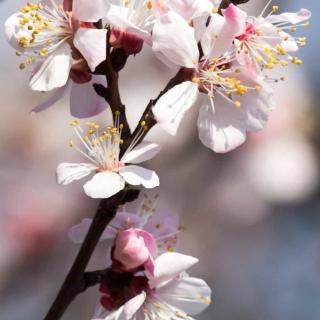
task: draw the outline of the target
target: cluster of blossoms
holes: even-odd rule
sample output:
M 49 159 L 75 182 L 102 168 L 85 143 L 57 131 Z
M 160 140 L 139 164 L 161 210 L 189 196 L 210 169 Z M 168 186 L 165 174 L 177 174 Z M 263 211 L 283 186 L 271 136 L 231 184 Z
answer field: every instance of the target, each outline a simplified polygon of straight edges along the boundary
M 185 271 L 198 262 L 196 258 L 174 252 L 177 246 L 179 233 L 185 228 L 179 225 L 179 218 L 175 213 L 156 212 L 157 195 L 152 199 L 146 195 L 138 211 L 134 213 L 119 211 L 99 240 L 112 240 L 112 247 L 110 251 L 111 259 L 111 265 L 100 286 L 100 291 L 102 295 L 93 319 L 102 319 L 106 320 L 123 319 L 192 319 L 191 315 L 197 314 L 206 308 L 211 302 L 211 291 L 207 284 L 201 279 L 188 276 Z M 70 231 L 69 237 L 76 243 L 82 243 L 92 221 L 91 219 L 84 219 L 80 224 L 73 227 Z
M 22 61 L 19 68 L 30 70 L 30 86 L 33 91 L 50 92 L 49 98 L 32 109 L 36 113 L 51 106 L 70 91 L 70 112 L 76 119 L 71 124 L 81 145 L 70 141 L 70 146 L 80 152 L 88 162 L 80 163 L 61 163 L 57 169 L 57 182 L 63 186 L 92 174 L 92 178 L 82 187 L 89 197 L 103 199 L 111 198 L 120 192 L 143 187 L 149 189 L 159 186 L 159 178 L 156 173 L 137 164 L 150 160 L 161 150 L 159 145 L 144 140 L 150 118 L 171 135 L 175 135 L 185 113 L 195 104 L 200 107 L 197 125 L 201 142 L 215 152 L 222 153 L 233 150 L 245 141 L 247 133 L 263 129 L 273 108 L 273 83 L 284 80 L 284 76 L 279 77 L 272 75 L 274 69 L 303 64 L 295 54 L 307 42 L 305 37 L 294 35 L 298 27 L 308 26 L 311 13 L 304 8 L 295 13 L 278 13 L 279 7 L 268 2 L 258 17 L 248 16 L 246 12 L 232 4 L 223 9 L 220 0 L 43 0 L 38 3 L 29 2 L 6 20 L 5 28 L 8 41 Z M 187 276 L 186 270 L 197 262 L 196 258 L 173 252 L 180 229 L 176 215 L 154 216 L 155 207 L 152 201 L 146 199 L 138 213 L 118 212 L 100 239 L 112 239 L 111 265 L 100 286 L 101 302 L 94 318 L 107 320 L 190 319 L 209 305 L 211 292 L 205 281 Z M 149 46 L 154 55 L 177 73 L 157 99 L 151 101 L 133 135 L 126 129 L 124 106 L 118 100 L 115 107 L 112 95 L 121 96 L 115 89 L 109 72 L 117 73 L 123 68 L 127 59 L 140 53 L 144 46 Z M 105 127 L 89 120 L 82 128 L 78 119 L 97 115 L 108 107 L 108 102 L 113 115 L 113 124 Z M 85 219 L 81 224 L 72 228 L 70 235 L 74 242 L 81 243 L 91 224 L 91 219 Z M 121 55 L 122 63 L 118 64 L 117 54 Z

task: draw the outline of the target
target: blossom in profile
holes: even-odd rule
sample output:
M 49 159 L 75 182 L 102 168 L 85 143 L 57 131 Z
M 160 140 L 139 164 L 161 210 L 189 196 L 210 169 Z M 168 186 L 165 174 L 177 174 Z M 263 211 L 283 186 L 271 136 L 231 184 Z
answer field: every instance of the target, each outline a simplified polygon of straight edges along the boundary
M 116 320 L 125 319 L 129 320 L 166 319 L 180 320 L 183 319 L 193 319 L 192 316 L 201 312 L 211 304 L 211 290 L 204 280 L 188 276 L 185 271 L 198 262 L 196 258 L 178 253 L 167 252 L 155 259 L 153 275 L 146 273 L 146 274 L 129 278 L 129 285 L 124 289 L 112 290 L 105 284 L 102 289 L 105 294 L 104 305 L 98 308 L 95 315 L 92 319 L 97 320 Z M 131 298 L 127 299 L 120 293 L 125 292 Z M 119 301 L 122 305 L 118 305 Z
M 93 178 L 86 183 L 83 188 L 85 192 L 89 197 L 96 198 L 109 198 L 125 188 L 126 184 L 137 186 L 141 185 L 146 188 L 153 188 L 159 186 L 159 177 L 155 172 L 135 164 L 149 160 L 161 149 L 157 144 L 144 141 L 137 144 L 139 137 L 145 130 L 145 124 L 141 123 L 140 131 L 128 148 L 124 155 L 120 157 L 121 147 L 123 141 L 121 138 L 122 125 L 116 119 L 116 127 L 111 127 L 101 128 L 95 122 L 88 121 L 86 133 L 81 127 L 79 120 L 74 120 L 71 124 L 86 151 L 79 149 L 72 140 L 69 145 L 77 150 L 91 162 L 87 163 L 61 163 L 57 169 L 57 182 L 65 186 L 73 181 L 81 179 L 93 173 Z
M 101 0 L 86 1 L 80 0 L 66 1 L 58 0 L 50 0 L 37 3 L 29 2 L 21 8 L 19 12 L 12 15 L 5 21 L 5 31 L 8 42 L 16 50 L 16 54 L 24 60 L 20 65 L 20 69 L 31 69 L 30 88 L 36 91 L 51 91 L 56 89 L 50 97 L 43 103 L 37 106 L 33 111 L 38 112 L 49 107 L 64 96 L 70 77 L 72 80 L 71 101 L 71 112 L 74 116 L 82 118 L 92 116 L 104 110 L 106 105 L 101 97 L 96 96 L 92 86 L 93 82 L 100 82 L 90 74 L 106 57 L 106 29 L 95 29 L 93 22 L 105 16 L 109 8 L 108 2 Z

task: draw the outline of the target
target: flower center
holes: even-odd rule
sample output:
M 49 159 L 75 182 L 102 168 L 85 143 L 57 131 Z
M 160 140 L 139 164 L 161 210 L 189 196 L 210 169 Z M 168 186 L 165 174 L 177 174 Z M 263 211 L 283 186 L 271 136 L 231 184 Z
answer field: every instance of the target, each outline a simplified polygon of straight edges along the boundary
M 241 41 L 245 41 L 250 39 L 254 37 L 257 33 L 253 24 L 249 22 L 246 23 L 246 28 L 245 33 L 237 37 L 237 39 Z
M 41 58 L 45 57 L 55 50 L 60 44 L 72 36 L 73 33 L 70 13 L 65 11 L 62 6 L 55 3 L 54 0 L 50 0 L 45 4 L 28 2 L 25 6 L 20 9 L 21 17 L 18 24 L 22 27 L 21 34 L 18 41 L 22 51 L 17 53 L 19 55 L 26 53 L 28 57 L 25 63 L 21 64 L 19 68 L 23 69 L 27 65 L 32 64 L 37 57 Z

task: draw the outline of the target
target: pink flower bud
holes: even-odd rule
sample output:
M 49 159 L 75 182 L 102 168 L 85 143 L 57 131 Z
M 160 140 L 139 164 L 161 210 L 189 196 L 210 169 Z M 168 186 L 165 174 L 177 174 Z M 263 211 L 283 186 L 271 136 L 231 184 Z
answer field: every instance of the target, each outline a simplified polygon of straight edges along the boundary
M 145 266 L 149 272 L 153 272 L 153 261 L 152 254 L 154 254 L 156 250 L 156 244 L 154 239 L 152 235 L 144 230 L 136 229 L 127 229 L 119 232 L 115 240 L 113 255 L 114 260 L 121 263 L 121 267 L 126 271 L 134 269 L 140 266 Z

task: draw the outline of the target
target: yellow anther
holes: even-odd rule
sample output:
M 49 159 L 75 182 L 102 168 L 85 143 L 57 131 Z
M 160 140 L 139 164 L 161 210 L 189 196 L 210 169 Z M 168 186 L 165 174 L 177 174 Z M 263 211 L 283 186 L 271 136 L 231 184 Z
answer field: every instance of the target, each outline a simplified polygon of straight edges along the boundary
M 70 124 L 72 127 L 76 127 L 80 125 L 80 121 L 76 119 L 75 119 L 71 121 Z
M 280 77 L 281 82 L 282 81 L 285 81 L 286 80 L 284 76 Z
M 291 60 L 292 63 L 296 65 L 300 65 L 303 64 L 303 61 L 300 59 L 296 57 L 293 57 Z
M 19 66 L 20 71 L 21 70 L 25 69 L 26 66 L 25 63 L 21 63 Z
M 167 251 L 170 252 L 174 252 L 174 249 L 172 245 L 168 245 L 167 247 Z
M 310 23 L 309 21 L 306 22 L 302 25 L 305 27 L 309 27 Z
M 145 127 L 146 125 L 146 120 L 145 122 L 144 120 L 140 122 L 141 127 Z
M 256 58 L 256 62 L 260 63 L 261 61 L 262 63 L 263 59 L 261 56 L 257 56 Z
M 280 45 L 278 45 L 277 44 L 276 49 L 279 55 L 285 55 L 286 53 L 285 49 Z
M 235 101 L 234 104 L 236 108 L 240 108 L 241 106 L 241 102 L 239 101 Z
M 297 28 L 295 27 L 291 27 L 290 30 L 292 32 L 296 32 L 297 30 Z
M 219 12 L 219 8 L 217 7 L 213 7 L 212 9 L 212 13 L 215 14 Z
M 146 4 L 147 9 L 150 10 L 153 8 L 152 1 L 150 0 L 148 0 Z
M 281 60 L 280 63 L 280 65 L 284 67 L 288 65 L 288 61 L 284 60 Z
M 254 89 L 256 92 L 260 92 L 261 90 L 261 86 L 257 85 L 254 87 Z
M 277 13 L 279 10 L 279 6 L 275 5 L 273 6 L 272 7 L 272 11 L 273 13 Z
M 247 93 L 248 89 L 246 86 L 242 85 L 237 85 L 234 92 L 236 92 L 234 93 L 240 96 L 242 96 Z
M 75 145 L 73 141 L 71 140 L 69 143 L 69 147 L 73 148 Z
M 193 77 L 192 80 L 193 83 L 195 83 L 199 84 L 200 82 L 200 78 L 196 77 Z
M 44 47 L 45 48 L 41 48 L 39 51 L 39 55 L 43 57 L 47 56 L 49 52 L 48 48 Z
M 120 116 L 120 111 L 118 110 L 116 110 L 115 113 L 116 116 Z

